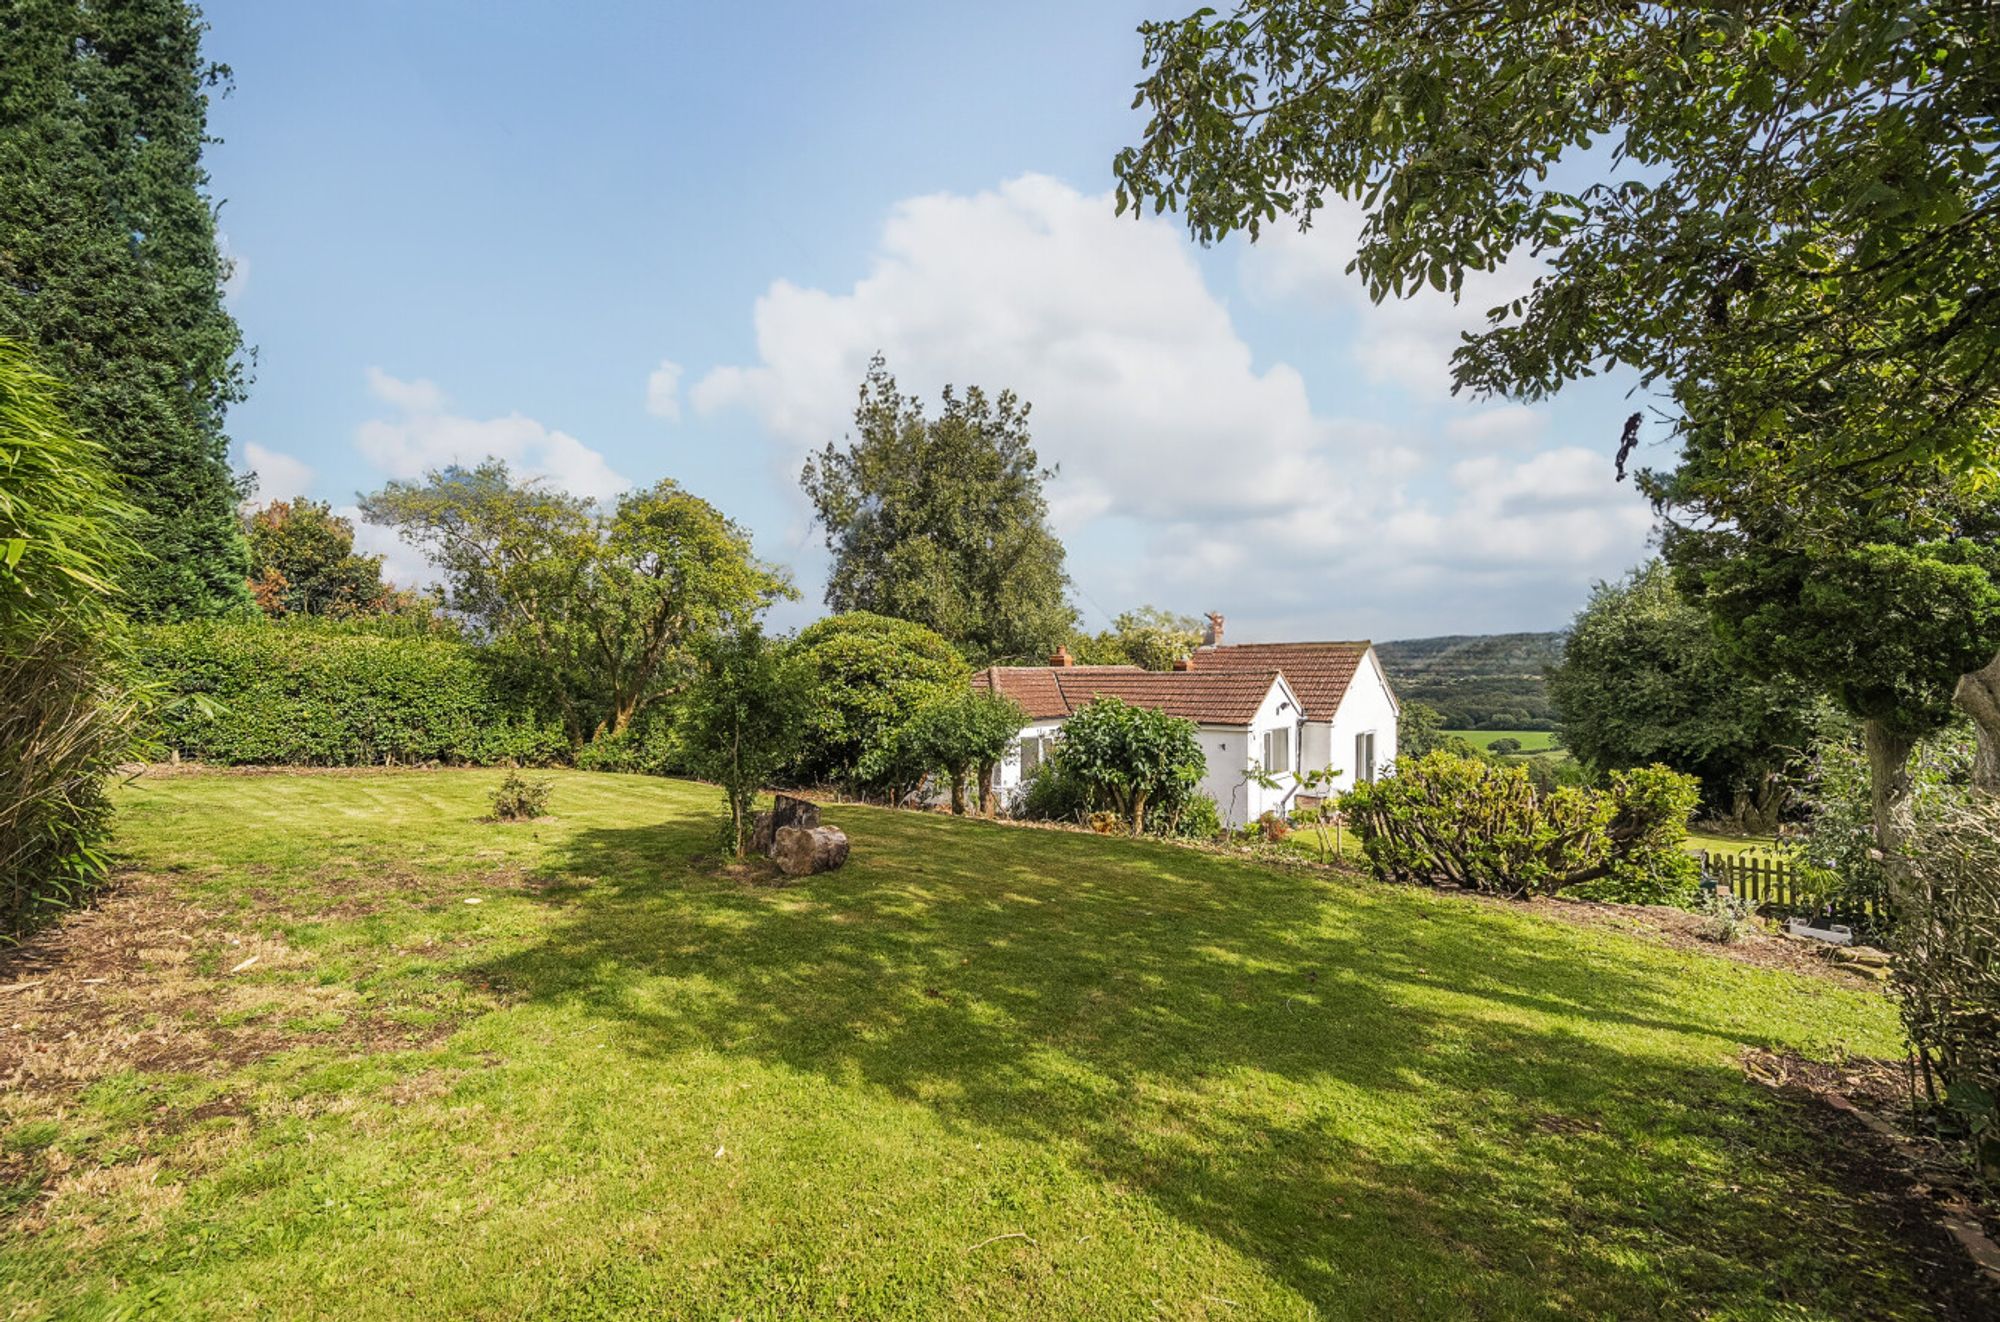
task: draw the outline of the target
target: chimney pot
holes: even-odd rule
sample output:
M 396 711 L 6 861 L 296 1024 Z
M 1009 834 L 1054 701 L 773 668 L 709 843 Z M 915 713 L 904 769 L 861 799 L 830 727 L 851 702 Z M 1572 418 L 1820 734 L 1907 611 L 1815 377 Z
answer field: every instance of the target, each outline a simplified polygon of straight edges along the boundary
M 1050 656 L 1048 660 L 1050 666 L 1057 667 L 1069 667 L 1074 664 L 1071 654 L 1065 644 L 1057 648 Z
M 1225 619 L 1222 613 L 1210 611 L 1206 616 L 1207 625 L 1204 634 L 1203 647 L 1218 647 L 1223 644 Z

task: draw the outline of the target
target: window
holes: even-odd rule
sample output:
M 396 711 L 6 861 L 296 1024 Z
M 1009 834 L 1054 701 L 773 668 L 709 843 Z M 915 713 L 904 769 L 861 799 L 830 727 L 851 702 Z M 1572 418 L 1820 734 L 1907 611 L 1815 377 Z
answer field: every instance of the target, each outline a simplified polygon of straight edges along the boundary
M 1290 758 L 1290 728 L 1280 728 L 1265 732 L 1263 739 L 1263 769 L 1268 773 L 1291 771 Z
M 1025 782 L 1033 774 L 1040 764 L 1042 753 L 1042 738 L 1038 736 L 1030 736 L 1022 739 L 1020 743 L 1020 779 Z
M 1355 736 L 1355 783 L 1372 782 L 1377 778 L 1377 769 L 1375 757 L 1375 733 L 1371 731 Z

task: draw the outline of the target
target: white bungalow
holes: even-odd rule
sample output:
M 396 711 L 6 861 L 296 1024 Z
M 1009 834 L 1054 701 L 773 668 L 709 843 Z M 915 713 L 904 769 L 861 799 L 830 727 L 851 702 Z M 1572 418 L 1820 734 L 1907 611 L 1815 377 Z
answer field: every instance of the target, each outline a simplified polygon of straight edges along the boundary
M 974 686 L 1013 699 L 1030 718 L 995 774 L 995 792 L 1010 802 L 1049 751 L 1056 733 L 1071 714 L 1097 696 L 1108 696 L 1196 721 L 1207 768 L 1200 789 L 1215 800 L 1227 825 L 1238 826 L 1270 811 L 1287 812 L 1298 799 L 1297 771 L 1332 766 L 1345 772 L 1338 786 L 1375 778 L 1396 755 L 1396 701 L 1369 643 L 1314 643 L 1222 646 L 1222 617 L 1212 614 L 1206 644 L 1173 672 L 1149 672 L 1134 666 L 1078 666 L 1062 648 L 1043 667 L 992 667 L 974 676 Z M 1251 779 L 1252 768 L 1263 769 L 1280 783 L 1274 790 Z

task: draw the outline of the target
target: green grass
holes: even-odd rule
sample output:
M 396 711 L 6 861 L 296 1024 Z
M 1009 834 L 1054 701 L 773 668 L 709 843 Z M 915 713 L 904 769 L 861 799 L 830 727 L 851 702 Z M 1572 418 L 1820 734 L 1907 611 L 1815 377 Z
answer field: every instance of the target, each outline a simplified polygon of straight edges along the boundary
M 220 1054 L 171 1070 L 113 1070 L 61 1107 L 0 1105 L 6 1144 L 64 1160 L 33 1226 L 0 1221 L 0 1317 L 937 1317 L 1917 1316 L 1925 1311 L 1906 1252 L 1874 1209 L 1819 1170 L 1811 1127 L 1738 1069 L 1742 1049 L 1894 1052 L 1895 1015 L 1882 996 L 1426 892 L 1324 878 L 1153 844 L 846 807 L 827 812 L 855 841 L 848 868 L 783 890 L 713 876 L 715 790 L 642 778 L 557 774 L 552 821 L 479 823 L 498 772 L 148 779 L 120 794 L 120 848 L 132 868 L 169 876 L 192 941 L 184 977 L 213 996 L 149 1006 L 154 1022 L 273 1037 L 275 1054 Z
M 1492 741 L 1504 738 L 1512 738 L 1520 741 L 1522 752 L 1557 751 L 1556 736 L 1551 730 L 1448 730 L 1440 732 L 1447 736 L 1463 739 L 1476 749 L 1484 751 Z
M 1727 835 L 1709 832 L 1691 831 L 1688 836 L 1687 847 L 1691 850 L 1733 855 L 1748 852 L 1769 852 L 1776 848 L 1776 839 L 1772 836 L 1749 836 Z

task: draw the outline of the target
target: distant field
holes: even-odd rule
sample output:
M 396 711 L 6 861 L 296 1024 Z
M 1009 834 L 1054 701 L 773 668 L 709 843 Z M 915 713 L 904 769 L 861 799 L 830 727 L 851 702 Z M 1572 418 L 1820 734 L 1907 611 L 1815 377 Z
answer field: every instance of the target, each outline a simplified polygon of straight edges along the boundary
M 1555 732 L 1542 730 L 1444 730 L 1443 734 L 1463 739 L 1477 749 L 1485 750 L 1492 741 L 1503 738 L 1512 738 L 1520 741 L 1522 751 L 1527 752 L 1549 751 L 1555 748 Z
M 1769 852 L 1776 848 L 1776 839 L 1770 836 L 1740 836 L 1715 834 L 1697 831 L 1690 831 L 1687 842 L 1688 848 L 1695 850 L 1706 850 L 1714 853 L 1731 855 L 1755 851 Z

